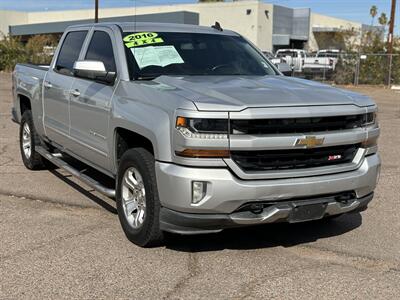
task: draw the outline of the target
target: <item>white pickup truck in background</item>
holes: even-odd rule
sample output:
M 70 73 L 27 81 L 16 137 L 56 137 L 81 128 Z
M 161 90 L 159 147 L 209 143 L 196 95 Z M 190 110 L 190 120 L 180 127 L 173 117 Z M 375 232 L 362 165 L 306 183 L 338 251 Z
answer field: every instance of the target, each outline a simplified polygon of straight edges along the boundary
M 302 72 L 304 63 L 307 56 L 305 50 L 299 49 L 279 49 L 276 53 L 276 58 L 283 58 L 288 65 L 292 68 L 294 72 Z
M 305 63 L 303 67 L 303 72 L 306 78 L 311 78 L 314 76 L 321 76 L 330 78 L 332 76 L 339 58 L 340 51 L 336 49 L 324 49 L 318 51 L 314 57 L 308 57 L 305 59 Z
M 286 76 L 292 76 L 293 71 L 291 67 L 286 61 L 286 60 L 282 58 L 278 58 L 274 56 L 271 52 L 267 51 L 263 51 L 262 53 L 278 68 L 280 72 Z

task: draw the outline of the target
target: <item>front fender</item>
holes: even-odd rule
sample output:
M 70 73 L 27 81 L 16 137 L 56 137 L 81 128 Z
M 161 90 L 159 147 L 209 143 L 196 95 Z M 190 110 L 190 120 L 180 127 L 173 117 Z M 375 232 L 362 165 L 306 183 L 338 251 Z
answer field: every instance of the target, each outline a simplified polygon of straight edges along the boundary
M 126 98 L 117 98 L 113 103 L 113 113 L 110 122 L 110 136 L 114 136 L 113 143 L 115 143 L 115 128 L 122 128 L 141 135 L 151 141 L 154 149 L 154 155 L 156 160 L 167 161 L 171 161 L 171 123 L 169 114 L 165 111 L 157 107 L 149 105 L 145 103 Z M 114 170 L 116 170 L 115 162 L 116 152 L 115 154 L 116 148 L 111 144 L 109 149 L 112 149 L 112 155 L 114 163 Z

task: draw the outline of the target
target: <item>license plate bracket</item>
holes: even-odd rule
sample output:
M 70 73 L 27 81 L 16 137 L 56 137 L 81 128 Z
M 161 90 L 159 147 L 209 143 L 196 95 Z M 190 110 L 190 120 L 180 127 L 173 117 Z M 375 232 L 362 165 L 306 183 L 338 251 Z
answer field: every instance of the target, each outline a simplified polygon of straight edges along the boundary
M 289 221 L 290 223 L 294 223 L 321 219 L 324 215 L 327 207 L 327 203 L 317 203 L 315 204 L 306 204 L 294 205 L 294 206 L 291 213 L 289 217 Z

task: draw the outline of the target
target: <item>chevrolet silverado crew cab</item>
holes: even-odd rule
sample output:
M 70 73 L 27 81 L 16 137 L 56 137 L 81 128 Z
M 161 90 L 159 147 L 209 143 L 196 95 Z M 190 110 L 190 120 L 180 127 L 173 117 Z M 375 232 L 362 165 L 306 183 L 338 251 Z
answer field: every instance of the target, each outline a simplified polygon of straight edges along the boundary
M 128 239 L 142 247 L 161 242 L 164 233 L 195 234 L 217 232 L 226 228 L 277 222 L 299 222 L 333 217 L 346 213 L 364 210 L 372 199 L 380 168 L 380 159 L 377 151 L 378 125 L 376 119 L 377 107 L 373 100 L 365 96 L 303 79 L 284 77 L 257 48 L 237 33 L 216 26 L 210 27 L 148 23 L 102 23 L 69 27 L 63 35 L 49 67 L 18 64 L 13 74 L 14 107 L 12 111 L 14 121 L 20 124 L 20 146 L 23 162 L 28 169 L 44 169 L 51 164 L 63 168 L 103 194 L 115 198 L 120 222 Z M 112 185 L 107 185 L 74 165 L 80 165 L 110 177 Z

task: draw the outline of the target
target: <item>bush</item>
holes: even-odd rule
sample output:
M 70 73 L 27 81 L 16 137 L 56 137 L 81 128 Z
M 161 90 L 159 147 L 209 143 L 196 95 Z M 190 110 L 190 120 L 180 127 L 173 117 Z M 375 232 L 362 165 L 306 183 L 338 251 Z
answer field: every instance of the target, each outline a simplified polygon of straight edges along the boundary
M 355 79 L 356 70 L 357 64 L 358 55 L 353 55 L 349 54 L 351 55 L 344 55 L 340 56 L 336 65 L 334 74 L 333 79 L 336 84 L 353 84 Z
M 0 70 L 11 71 L 14 67 L 16 63 L 23 62 L 28 62 L 28 56 L 26 52 L 25 48 L 19 39 L 2 35 L 3 39 L 0 42 Z
M 0 41 L 0 71 L 12 71 L 17 63 L 49 64 L 51 62 L 52 56 L 45 52 L 46 47 L 55 47 L 57 44 L 57 40 L 55 37 L 48 35 L 40 35 L 34 36 L 28 40 L 27 44 L 23 44 L 19 38 L 2 35 L 2 39 Z
M 335 69 L 334 80 L 337 84 L 353 84 L 357 75 L 358 75 L 358 83 L 363 84 L 387 84 L 388 80 L 390 61 L 386 49 L 386 42 L 381 33 L 375 31 L 375 32 L 365 32 L 359 44 L 354 43 L 355 39 L 349 36 L 348 32 L 343 32 L 343 35 L 346 36 L 348 41 L 353 41 L 347 43 L 345 48 L 346 54 L 342 54 L 339 59 Z M 394 41 L 392 64 L 391 83 L 400 83 L 400 42 L 398 36 Z M 366 59 L 360 59 L 361 55 L 365 55 Z
M 27 54 L 29 58 L 29 62 L 35 64 L 50 64 L 52 56 L 45 52 L 46 47 L 55 47 L 57 44 L 57 40 L 53 36 L 47 35 L 36 35 L 29 39 L 25 47 Z

